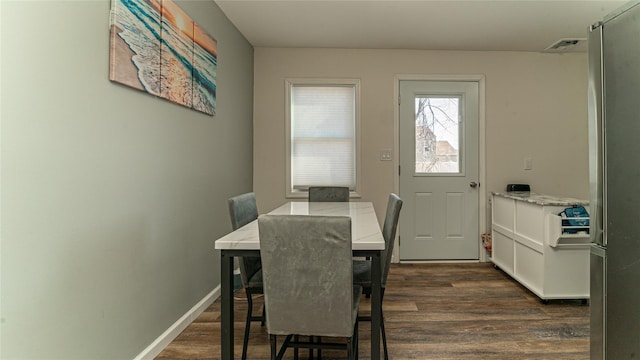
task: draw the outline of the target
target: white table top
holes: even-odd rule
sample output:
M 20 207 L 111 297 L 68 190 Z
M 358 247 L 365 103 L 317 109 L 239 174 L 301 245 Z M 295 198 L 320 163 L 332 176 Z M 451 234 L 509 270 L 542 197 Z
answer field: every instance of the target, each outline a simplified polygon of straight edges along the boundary
M 282 215 L 299 215 L 350 216 L 352 221 L 352 250 L 384 250 L 385 244 L 372 202 L 289 202 L 270 212 L 269 214 Z M 260 250 L 257 220 L 238 229 L 215 241 L 215 249 L 222 250 Z

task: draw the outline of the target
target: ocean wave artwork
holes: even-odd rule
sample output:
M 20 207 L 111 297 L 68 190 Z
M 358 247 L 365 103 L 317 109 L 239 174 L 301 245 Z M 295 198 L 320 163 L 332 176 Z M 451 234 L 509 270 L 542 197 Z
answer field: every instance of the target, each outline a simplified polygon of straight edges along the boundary
M 110 62 L 110 80 L 151 94 L 210 115 L 215 115 L 216 101 L 217 41 L 196 23 L 179 7 L 171 0 L 112 0 L 111 17 Z

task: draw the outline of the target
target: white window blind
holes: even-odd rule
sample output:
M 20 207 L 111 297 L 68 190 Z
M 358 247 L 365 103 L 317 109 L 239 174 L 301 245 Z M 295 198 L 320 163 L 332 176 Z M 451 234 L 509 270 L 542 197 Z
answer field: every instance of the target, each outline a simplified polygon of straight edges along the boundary
M 322 185 L 333 186 L 348 186 L 351 190 L 355 190 L 356 184 L 356 86 L 352 84 L 342 85 L 292 84 L 290 89 L 291 93 L 290 115 L 291 137 L 290 141 L 291 161 L 291 180 L 292 190 L 305 190 L 310 186 Z

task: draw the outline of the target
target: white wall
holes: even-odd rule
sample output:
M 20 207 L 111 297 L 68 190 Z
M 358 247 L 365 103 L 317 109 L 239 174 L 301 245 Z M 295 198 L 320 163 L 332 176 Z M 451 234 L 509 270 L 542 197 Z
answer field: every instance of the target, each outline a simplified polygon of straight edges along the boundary
M 531 184 L 533 191 L 553 195 L 588 198 L 587 101 L 587 54 L 556 54 L 501 52 L 453 52 L 397 50 L 306 49 L 255 48 L 254 135 L 254 188 L 264 210 L 269 210 L 285 201 L 285 120 L 284 79 L 288 77 L 321 78 L 361 78 L 362 190 L 363 200 L 373 201 L 382 221 L 388 193 L 394 190 L 395 169 L 392 162 L 379 160 L 380 149 L 394 149 L 394 114 L 396 100 L 394 96 L 394 76 L 402 74 L 430 75 L 445 74 L 484 75 L 486 80 L 486 183 L 480 185 L 485 195 L 492 191 L 504 191 L 507 183 L 522 182 Z M 532 157 L 534 169 L 524 171 L 524 157 Z
M 226 198 L 252 189 L 252 127 L 253 49 L 212 1 L 179 1 L 179 5 L 219 43 L 217 115 L 212 117 L 108 81 L 110 1 L 1 1 L 1 9 L 1 263 L 1 358 L 120 359 L 133 358 L 220 283 L 219 256 L 214 249 L 214 239 L 230 231 Z

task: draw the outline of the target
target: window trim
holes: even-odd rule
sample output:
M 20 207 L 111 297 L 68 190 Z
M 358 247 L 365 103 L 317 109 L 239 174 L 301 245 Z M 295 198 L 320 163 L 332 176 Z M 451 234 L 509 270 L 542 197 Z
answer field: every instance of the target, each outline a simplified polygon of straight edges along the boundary
M 285 144 L 286 148 L 285 155 L 285 198 L 297 199 L 308 198 L 308 191 L 304 190 L 294 190 L 292 186 L 291 175 L 291 111 L 291 104 L 292 87 L 299 85 L 330 86 L 353 86 L 355 93 L 355 168 L 356 175 L 355 189 L 350 192 L 350 198 L 360 198 L 359 189 L 361 189 L 361 159 L 360 116 L 360 79 L 306 78 L 285 78 Z

